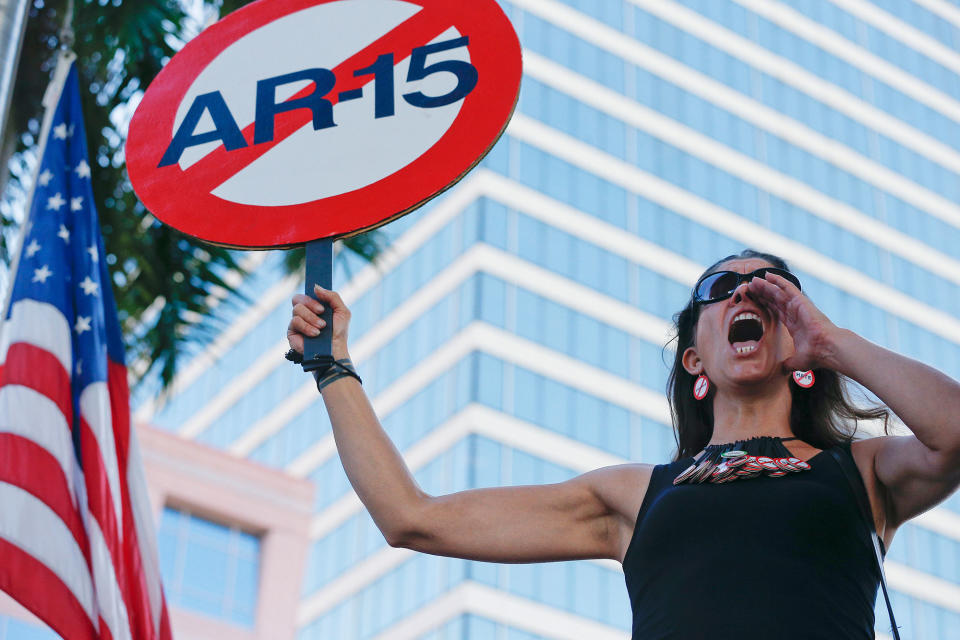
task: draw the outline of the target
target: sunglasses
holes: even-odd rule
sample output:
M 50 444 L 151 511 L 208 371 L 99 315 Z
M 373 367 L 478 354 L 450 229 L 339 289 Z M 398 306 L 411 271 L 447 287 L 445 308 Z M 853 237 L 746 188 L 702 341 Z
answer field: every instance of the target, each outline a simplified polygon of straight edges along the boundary
M 730 297 L 742 282 L 748 282 L 755 277 L 763 277 L 769 272 L 783 277 L 792 283 L 799 289 L 802 289 L 800 283 L 796 276 L 785 270 L 772 267 L 768 267 L 755 270 L 750 273 L 743 273 L 732 271 L 720 271 L 711 273 L 701 278 L 694 287 L 693 298 L 694 302 L 705 304 L 716 302 Z

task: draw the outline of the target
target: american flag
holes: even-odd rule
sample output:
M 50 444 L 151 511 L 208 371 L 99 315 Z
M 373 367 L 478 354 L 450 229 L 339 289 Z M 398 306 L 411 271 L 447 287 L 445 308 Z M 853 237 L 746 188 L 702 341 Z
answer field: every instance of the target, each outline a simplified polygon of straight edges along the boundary
M 0 340 L 0 588 L 24 605 L 66 640 L 168 640 L 171 636 L 159 573 L 153 519 L 134 431 L 131 426 L 124 351 L 94 203 L 81 108 L 78 74 L 69 53 L 61 61 L 47 99 L 48 111 L 40 166 Z

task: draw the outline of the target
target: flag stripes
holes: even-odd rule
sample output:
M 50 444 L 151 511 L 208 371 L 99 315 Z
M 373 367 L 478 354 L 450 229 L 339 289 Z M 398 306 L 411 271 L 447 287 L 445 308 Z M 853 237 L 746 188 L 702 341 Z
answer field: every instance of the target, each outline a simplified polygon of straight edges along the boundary
M 62 470 L 64 479 L 75 495 L 79 474 L 75 469 L 76 463 L 70 426 L 60 410 L 61 405 L 40 389 L 19 385 L 9 384 L 0 388 L 0 431 L 29 440 L 45 450 L 57 460 Z M 50 425 L 43 429 L 32 428 L 34 424 Z M 12 466 L 17 463 L 10 458 L 4 466 Z
M 19 547 L 16 543 L 7 541 L 0 533 L 0 563 L 5 569 L 0 575 L 0 589 L 10 594 L 16 594 L 16 598 L 23 606 L 39 615 L 43 611 L 45 622 L 67 640 L 99 640 L 95 626 L 69 586 L 65 583 L 43 562 Z M 51 607 L 50 602 L 56 602 L 59 606 Z
M 95 442 L 93 448 L 100 456 L 100 465 L 105 473 L 110 495 L 113 501 L 113 518 L 117 521 L 122 519 L 119 467 L 117 459 L 117 446 L 114 439 L 112 420 L 112 411 L 106 382 L 96 382 L 88 385 L 80 394 L 79 405 L 85 433 L 88 429 Z
M 27 491 L 50 508 L 70 531 L 81 550 L 88 548 L 87 535 L 77 507 L 73 500 L 73 493 L 68 485 L 56 460 L 48 452 L 29 440 L 10 434 L 0 434 L 0 448 L 9 452 L 13 465 L 0 468 L 0 482 L 4 482 Z
M 96 607 L 91 573 L 84 552 L 77 544 L 73 535 L 51 508 L 20 487 L 0 482 L 0 501 L 6 509 L 17 513 L 19 517 L 15 520 L 8 518 L 0 519 L 0 538 L 5 539 L 49 568 L 59 582 L 66 586 L 91 623 L 96 619 Z
M 158 568 L 153 520 L 135 435 L 131 430 L 127 373 L 116 310 L 93 202 L 80 107 L 78 76 L 69 53 L 58 66 L 54 82 L 58 83 L 42 137 L 45 146 L 15 276 L 0 339 L 0 521 L 0 586 L 67 640 L 170 640 L 171 634 Z
M 25 298 L 13 305 L 10 316 L 5 324 L 2 346 L 0 353 L 0 362 L 8 361 L 7 352 L 11 344 L 21 342 L 33 345 L 48 352 L 57 358 L 65 372 L 71 372 L 72 351 L 70 327 L 63 315 L 54 312 L 58 309 L 51 304 Z

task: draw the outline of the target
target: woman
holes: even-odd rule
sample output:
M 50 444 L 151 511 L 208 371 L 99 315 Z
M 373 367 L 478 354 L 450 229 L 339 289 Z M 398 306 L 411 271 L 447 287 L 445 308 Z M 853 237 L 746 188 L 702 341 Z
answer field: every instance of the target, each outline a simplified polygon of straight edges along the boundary
M 782 638 L 872 638 L 879 573 L 870 543 L 858 523 L 857 501 L 836 460 L 821 450 L 847 447 L 863 481 L 877 532 L 887 548 L 900 525 L 946 498 L 960 482 L 960 384 L 925 365 L 882 348 L 834 324 L 800 291 L 799 282 L 780 258 L 748 250 L 723 259 L 703 273 L 686 308 L 675 316 L 678 344 L 668 389 L 679 445 L 674 461 L 665 465 L 625 464 L 598 469 L 558 484 L 477 489 L 436 497 L 422 492 L 384 431 L 359 383 L 345 375 L 322 387 L 341 461 L 351 483 L 390 545 L 439 555 L 505 563 L 605 558 L 622 562 L 633 611 L 634 639 L 730 638 L 772 633 Z M 287 335 L 292 348 L 302 353 L 304 336 L 319 333 L 322 302 L 333 309 L 333 349 L 336 359 L 347 358 L 349 312 L 337 293 L 316 287 L 317 300 L 297 294 Z M 859 382 L 889 406 L 916 435 L 852 440 L 839 419 L 883 417 L 885 409 L 859 410 L 850 405 L 841 389 L 842 375 Z M 704 454 L 741 468 L 708 466 L 714 482 L 703 482 Z M 775 455 L 760 459 L 729 450 L 762 446 Z M 776 456 L 784 469 L 761 473 Z M 811 377 L 794 379 L 792 372 L 813 370 Z

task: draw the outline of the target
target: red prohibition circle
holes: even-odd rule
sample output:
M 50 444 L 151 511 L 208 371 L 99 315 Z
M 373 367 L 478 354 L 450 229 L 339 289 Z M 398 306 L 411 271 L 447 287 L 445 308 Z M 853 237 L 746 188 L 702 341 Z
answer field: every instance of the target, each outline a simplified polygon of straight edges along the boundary
M 813 371 L 809 370 L 810 371 L 794 371 L 792 375 L 794 380 L 800 387 L 809 388 L 813 386 L 815 379 Z
M 352 71 L 372 65 L 380 54 L 392 52 L 397 61 L 409 57 L 413 49 L 427 44 L 452 26 L 469 38 L 468 53 L 477 73 L 477 84 L 463 99 L 458 115 L 436 143 L 409 164 L 362 188 L 300 204 L 268 206 L 236 203 L 214 195 L 211 191 L 284 139 L 265 144 L 253 144 L 253 124 L 241 129 L 247 146 L 230 152 L 222 145 L 185 170 L 178 163 L 158 166 L 173 137 L 177 112 L 196 78 L 227 48 L 246 35 L 295 12 L 331 2 L 350 3 L 354 0 L 259 0 L 232 13 L 193 39 L 167 64 L 147 90 L 130 123 L 125 157 L 131 182 L 142 203 L 161 221 L 197 239 L 228 247 L 254 249 L 291 247 L 322 238 L 344 238 L 372 229 L 412 211 L 457 182 L 485 156 L 505 130 L 518 100 L 522 66 L 519 41 L 508 19 L 495 0 L 405 0 L 421 8 L 414 16 L 336 67 L 337 85 L 352 78 Z M 277 131 L 284 132 L 283 119 L 278 116 Z M 301 125 L 290 125 L 288 135 Z

